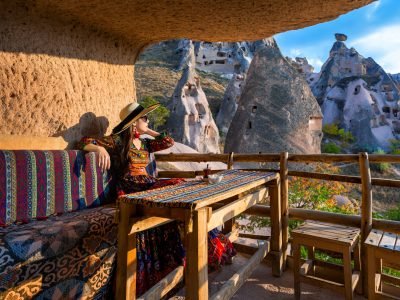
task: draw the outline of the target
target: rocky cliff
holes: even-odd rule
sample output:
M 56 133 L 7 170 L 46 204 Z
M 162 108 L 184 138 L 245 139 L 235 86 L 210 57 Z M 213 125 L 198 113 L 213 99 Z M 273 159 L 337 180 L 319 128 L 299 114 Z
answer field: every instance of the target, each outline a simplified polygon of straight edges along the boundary
M 224 135 L 227 133 L 232 120 L 236 112 L 241 94 L 245 83 L 246 73 L 241 73 L 239 74 L 234 74 L 228 85 L 224 94 L 222 102 L 216 119 L 216 123 L 221 133 Z
M 271 37 L 257 41 L 253 42 L 229 43 L 225 43 L 223 44 L 230 44 L 231 48 L 226 45 L 224 49 L 227 56 L 236 58 L 235 63 L 234 73 L 226 90 L 216 119 L 216 123 L 222 135 L 223 139 L 227 133 L 232 120 L 236 112 L 241 94 L 245 84 L 248 68 L 254 55 L 258 49 L 267 45 L 272 45 L 276 42 Z M 233 70 L 225 69 L 228 73 Z M 197 61 L 198 57 L 196 57 Z
M 177 142 L 180 142 L 196 150 L 201 153 L 219 153 L 219 134 L 218 129 L 213 119 L 206 96 L 200 84 L 200 79 L 196 72 L 195 67 L 194 50 L 192 47 L 189 56 L 188 62 L 176 87 L 173 94 L 171 103 L 169 107 L 171 112 L 167 125 L 171 134 Z
M 333 45 L 328 59 L 321 69 L 318 80 L 311 88 L 321 106 L 324 117 L 323 124 L 337 124 L 346 131 L 350 131 L 355 138 L 354 150 L 372 150 L 378 148 L 388 149 L 390 139 L 400 138 L 400 130 L 399 97 L 400 93 L 396 82 L 372 58 L 365 58 L 353 48 L 348 49 L 344 42 L 348 39 L 345 34 L 336 34 L 336 41 Z
M 224 152 L 247 152 L 247 153 L 288 151 L 292 153 L 320 153 L 321 129 L 321 111 L 305 79 L 282 55 L 275 42 L 266 45 L 258 50 L 249 68 L 245 85 L 239 100 L 239 106 L 230 126 L 226 139 Z

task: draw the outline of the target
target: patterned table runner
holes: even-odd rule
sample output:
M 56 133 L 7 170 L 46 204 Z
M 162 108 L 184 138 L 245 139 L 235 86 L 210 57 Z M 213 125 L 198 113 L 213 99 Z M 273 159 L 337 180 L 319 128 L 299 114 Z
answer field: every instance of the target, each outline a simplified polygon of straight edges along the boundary
M 147 191 L 139 192 L 125 195 L 119 198 L 118 201 L 135 204 L 141 204 L 150 207 L 176 207 L 196 209 L 202 207 L 207 199 L 207 205 L 211 204 L 209 200 L 214 199 L 234 190 L 242 191 L 245 186 L 249 189 L 263 184 L 277 177 L 277 173 L 253 171 L 231 170 L 227 170 L 217 173 L 223 176 L 221 182 L 213 184 L 208 183 L 198 180 L 184 182 L 176 185 L 164 187 Z

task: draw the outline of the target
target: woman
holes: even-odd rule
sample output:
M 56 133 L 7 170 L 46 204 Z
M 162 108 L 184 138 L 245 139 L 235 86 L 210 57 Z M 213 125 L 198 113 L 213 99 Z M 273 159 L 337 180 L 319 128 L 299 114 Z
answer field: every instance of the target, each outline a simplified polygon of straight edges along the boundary
M 111 168 L 113 177 L 117 179 L 117 190 L 119 195 L 180 183 L 182 179 L 159 180 L 147 174 L 146 167 L 149 162 L 149 153 L 169 148 L 174 144 L 174 140 L 166 134 L 161 134 L 148 128 L 148 121 L 147 114 L 156 109 L 159 103 L 146 108 L 136 103 L 132 103 L 123 108 L 120 114 L 121 122 L 112 130 L 112 135 L 99 139 L 85 137 L 81 141 L 80 147 L 84 150 L 98 153 L 99 167 L 104 171 Z M 142 294 L 179 265 L 184 264 L 185 255 L 181 240 L 177 221 L 145 231 L 137 235 L 137 255 L 138 259 L 137 282 L 137 296 Z M 225 263 L 230 261 L 235 252 L 231 243 L 221 234 L 213 230 L 209 235 L 209 266 L 214 269 Z M 147 134 L 155 139 L 140 139 L 140 134 Z M 156 245 L 163 245 L 161 248 Z

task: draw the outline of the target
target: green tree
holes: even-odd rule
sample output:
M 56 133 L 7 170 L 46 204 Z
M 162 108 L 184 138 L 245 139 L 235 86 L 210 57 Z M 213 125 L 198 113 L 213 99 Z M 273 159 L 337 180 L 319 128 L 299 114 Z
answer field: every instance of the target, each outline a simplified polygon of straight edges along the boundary
M 154 128 L 156 130 L 165 124 L 170 114 L 170 111 L 165 107 L 161 105 L 159 107 L 149 114 L 150 127 Z M 147 107 L 157 103 L 160 103 L 152 97 L 150 96 L 145 96 L 140 102 L 140 103 L 143 107 Z
M 328 134 L 326 135 L 337 136 L 339 135 L 339 129 L 337 124 L 325 124 L 322 129 L 323 133 Z
M 391 139 L 390 142 L 390 144 L 391 154 L 395 154 L 399 155 L 400 153 L 400 140 L 395 139 Z
M 341 151 L 340 147 L 335 144 L 336 143 L 330 142 L 326 144 L 323 144 L 322 147 L 322 152 L 325 153 L 330 153 L 337 154 L 341 152 Z
M 342 142 L 346 143 L 350 143 L 354 141 L 354 138 L 350 131 L 346 131 L 343 129 L 339 129 L 338 132 L 339 135 L 342 141 Z

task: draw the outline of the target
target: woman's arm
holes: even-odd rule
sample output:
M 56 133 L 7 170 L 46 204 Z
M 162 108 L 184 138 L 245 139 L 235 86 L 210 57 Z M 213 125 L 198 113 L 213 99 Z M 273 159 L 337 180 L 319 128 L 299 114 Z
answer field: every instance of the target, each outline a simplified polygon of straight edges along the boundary
M 110 135 L 106 137 L 97 139 L 95 138 L 86 137 L 82 138 L 78 146 L 81 149 L 85 151 L 98 153 L 98 164 L 102 171 L 110 169 L 111 165 L 110 154 L 108 153 L 113 151 L 115 145 L 114 141 Z
M 147 134 L 153 137 L 157 137 L 161 135 L 160 133 L 155 131 L 151 129 L 149 129 L 146 131 L 146 135 Z
M 85 146 L 84 145 L 83 150 L 90 152 L 94 152 L 98 153 L 98 158 L 99 162 L 98 164 L 102 171 L 103 172 L 111 168 L 111 163 L 110 156 L 106 149 L 102 146 L 98 146 L 93 144 L 89 144 Z
M 165 133 L 159 133 L 153 130 L 150 129 L 145 133 L 152 136 L 156 138 L 154 139 L 144 139 L 147 149 L 150 152 L 155 152 L 170 148 L 174 145 L 174 140 L 170 136 Z

